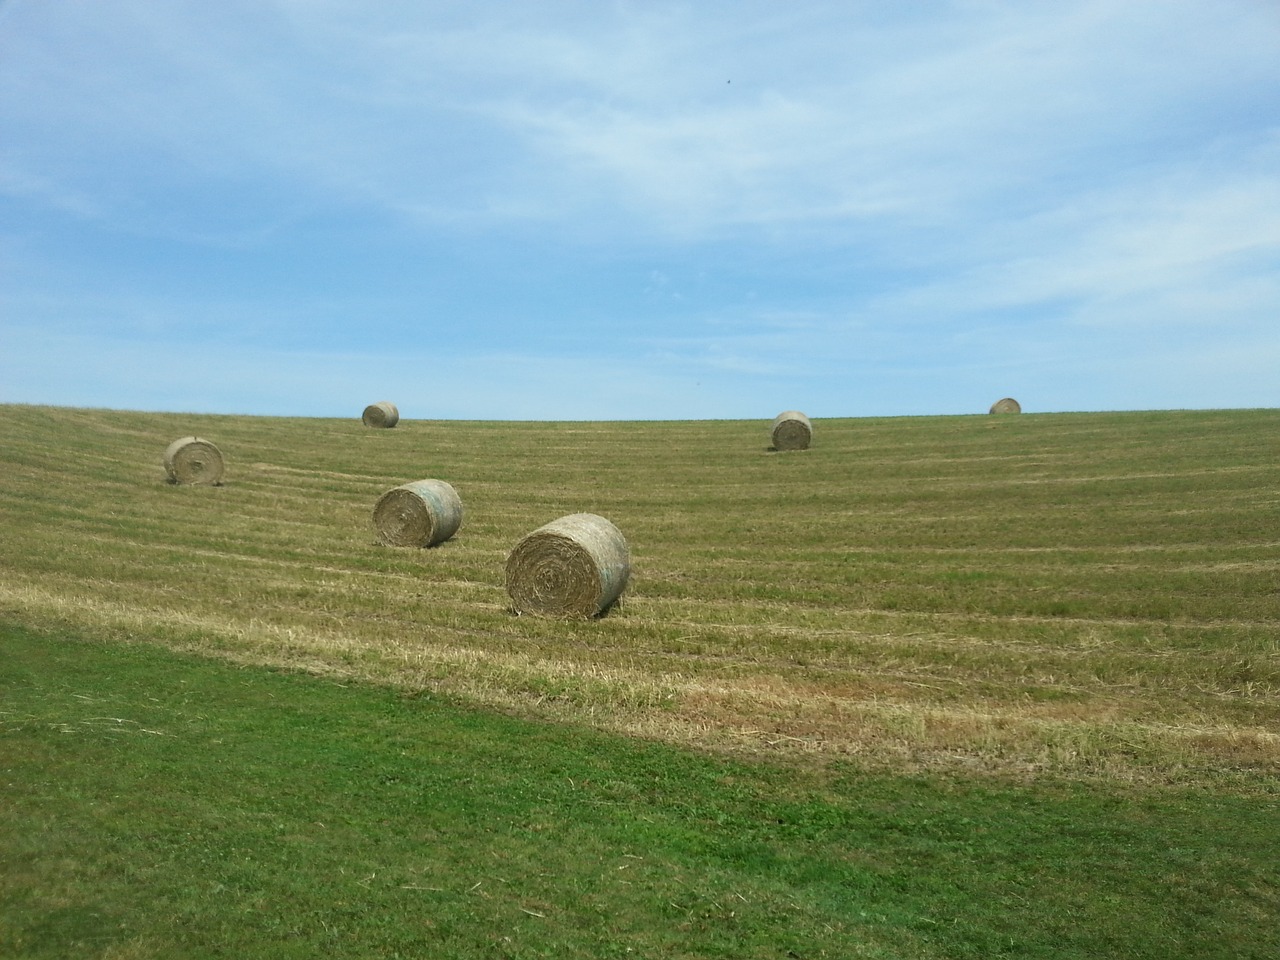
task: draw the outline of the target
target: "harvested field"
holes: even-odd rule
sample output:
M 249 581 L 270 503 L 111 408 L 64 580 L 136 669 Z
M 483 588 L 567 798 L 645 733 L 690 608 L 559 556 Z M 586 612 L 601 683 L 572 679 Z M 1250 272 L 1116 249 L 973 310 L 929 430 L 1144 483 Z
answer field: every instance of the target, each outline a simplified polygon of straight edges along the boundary
M 1273 777 L 1280 768 L 1280 468 L 1273 455 L 1280 410 L 823 420 L 822 443 L 800 458 L 770 456 L 761 446 L 759 422 L 577 423 L 402 422 L 395 445 L 354 421 L 182 416 L 9 405 L 0 421 L 0 522 L 0 609 L 22 620 L 195 650 L 213 656 L 438 691 L 488 705 L 715 749 L 905 770 L 952 768 L 1004 776 L 1062 775 L 1179 783 Z M 503 570 L 511 544 L 549 518 L 579 511 L 607 516 L 628 534 L 633 577 L 622 605 L 600 620 L 562 621 L 512 615 Z M 419 473 L 422 449 L 467 495 L 468 527 L 442 551 L 390 550 L 369 533 L 369 506 L 399 478 Z M 154 459 L 174 435 L 195 429 L 236 451 L 236 483 L 223 487 L 165 485 Z

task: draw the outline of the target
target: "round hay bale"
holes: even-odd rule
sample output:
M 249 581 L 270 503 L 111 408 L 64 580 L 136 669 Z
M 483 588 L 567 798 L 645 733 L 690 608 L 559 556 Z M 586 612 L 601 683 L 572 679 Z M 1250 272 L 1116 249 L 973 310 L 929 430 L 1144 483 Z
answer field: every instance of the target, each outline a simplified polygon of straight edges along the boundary
M 424 479 L 404 484 L 388 491 L 381 496 L 374 507 L 373 522 L 381 540 L 388 545 L 402 546 L 431 547 L 452 537 L 460 527 L 463 515 L 462 503 L 455 489 L 447 482 L 436 479 Z
M 193 436 L 176 439 L 166 447 L 163 459 L 168 481 L 177 484 L 199 484 L 220 485 L 224 470 L 222 454 L 212 442 Z
M 363 410 L 362 421 L 366 427 L 393 428 L 398 423 L 399 415 L 396 405 L 387 401 L 382 401 L 368 406 Z
M 990 407 L 989 414 L 1014 414 L 1021 413 L 1021 407 L 1017 400 L 1013 398 L 1007 397 L 999 400 Z
M 590 618 L 601 614 L 622 595 L 630 574 L 629 547 L 621 532 L 607 519 L 594 514 L 580 513 L 561 517 L 533 531 L 520 540 L 510 554 L 506 564 L 506 587 L 517 612 L 564 618 Z
M 804 413 L 797 411 L 786 411 L 776 416 L 772 424 L 771 435 L 773 450 L 784 451 L 809 449 L 812 437 L 812 426 L 810 420 Z

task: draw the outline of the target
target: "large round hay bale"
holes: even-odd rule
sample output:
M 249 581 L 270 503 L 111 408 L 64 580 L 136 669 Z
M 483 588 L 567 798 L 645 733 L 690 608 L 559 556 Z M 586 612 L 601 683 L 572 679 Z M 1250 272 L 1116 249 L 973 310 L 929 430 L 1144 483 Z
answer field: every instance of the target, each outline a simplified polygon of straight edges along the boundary
M 388 491 L 381 496 L 374 507 L 373 522 L 381 540 L 388 545 L 402 546 L 431 547 L 452 537 L 460 527 L 463 515 L 462 503 L 455 489 L 447 482 L 436 479 L 424 479 L 404 484 Z
M 220 485 L 224 470 L 224 463 L 220 450 L 211 442 L 192 435 L 172 441 L 165 450 L 163 462 L 170 483 Z
M 396 405 L 388 401 L 382 401 L 368 406 L 363 410 L 362 421 L 366 427 L 393 428 L 398 423 L 399 415 Z
M 990 407 L 989 414 L 1014 414 L 1021 413 L 1021 407 L 1017 400 L 1013 398 L 1007 397 L 999 400 Z
M 506 586 L 517 612 L 564 618 L 592 618 L 602 613 L 622 595 L 630 574 L 629 546 L 619 529 L 605 518 L 592 514 L 580 513 L 561 517 L 533 531 L 520 540 L 510 554 L 506 564 Z
M 803 450 L 809 448 L 812 437 L 812 426 L 810 420 L 804 413 L 797 411 L 785 411 L 774 418 L 771 430 L 772 447 L 777 451 Z

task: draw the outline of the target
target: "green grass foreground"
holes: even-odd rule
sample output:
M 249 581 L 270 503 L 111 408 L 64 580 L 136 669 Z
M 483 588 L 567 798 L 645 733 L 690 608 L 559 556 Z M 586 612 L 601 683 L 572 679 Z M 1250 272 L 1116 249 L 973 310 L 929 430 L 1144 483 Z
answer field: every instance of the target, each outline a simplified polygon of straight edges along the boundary
M 7 958 L 620 957 L 684 958 L 1187 957 L 1269 958 L 1280 955 L 1279 898 L 1275 868 L 1280 822 L 1274 796 L 1230 797 L 1199 789 L 1128 789 L 866 774 L 840 764 L 804 767 L 717 757 L 558 723 L 530 721 L 379 687 L 234 665 L 141 644 L 87 642 L 0 622 L 0 955 Z

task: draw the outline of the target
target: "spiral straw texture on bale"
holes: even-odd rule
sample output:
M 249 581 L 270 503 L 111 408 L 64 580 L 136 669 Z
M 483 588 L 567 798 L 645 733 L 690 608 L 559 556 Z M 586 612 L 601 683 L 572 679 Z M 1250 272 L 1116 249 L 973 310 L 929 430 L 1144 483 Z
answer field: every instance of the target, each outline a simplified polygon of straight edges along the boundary
M 192 435 L 172 441 L 165 450 L 163 461 L 169 482 L 180 484 L 202 484 L 217 485 L 221 483 L 224 471 L 224 463 L 220 450 L 211 442 Z
M 432 547 L 454 536 L 462 523 L 463 505 L 456 491 L 448 482 L 436 479 L 424 479 L 404 484 L 388 491 L 379 498 L 373 512 L 373 522 L 381 540 L 388 545 L 401 546 Z
M 777 451 L 802 450 L 809 448 L 812 437 L 812 426 L 810 420 L 804 413 L 797 411 L 785 411 L 774 418 L 771 430 L 772 447 Z
M 382 401 L 368 406 L 363 410 L 362 421 L 366 427 L 389 428 L 395 427 L 399 419 L 399 413 L 395 404 L 388 401 Z
M 999 400 L 990 407 L 989 414 L 1012 414 L 1021 413 L 1021 407 L 1018 401 L 1013 398 L 1007 397 Z
M 590 618 L 601 614 L 619 598 L 626 586 L 630 575 L 629 546 L 619 529 L 605 518 L 592 514 L 580 513 L 562 517 L 540 527 L 522 538 L 509 555 L 506 566 L 506 587 L 517 612 L 564 618 Z

